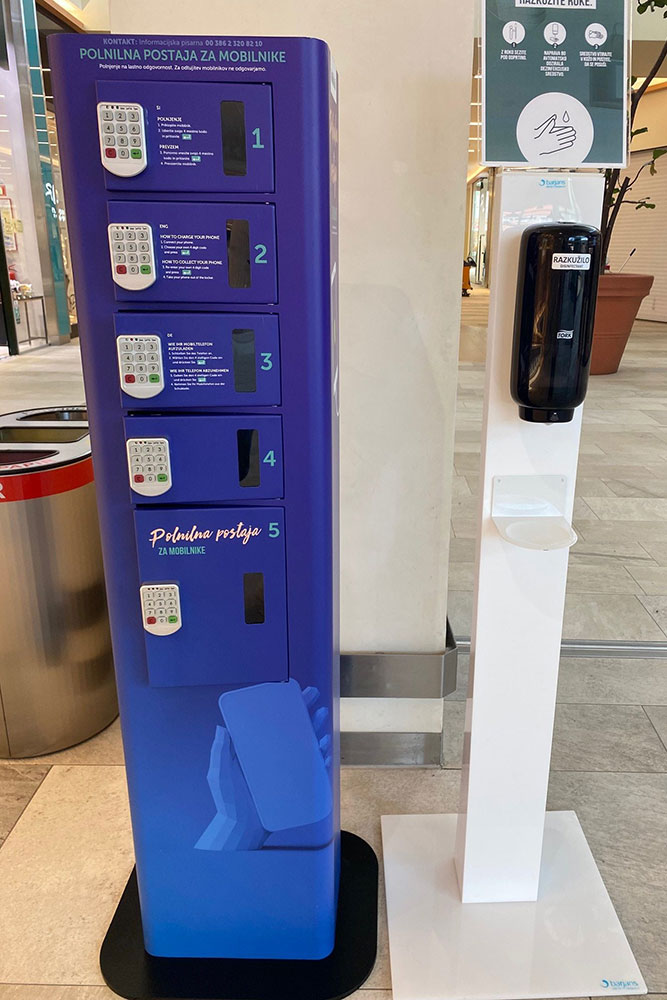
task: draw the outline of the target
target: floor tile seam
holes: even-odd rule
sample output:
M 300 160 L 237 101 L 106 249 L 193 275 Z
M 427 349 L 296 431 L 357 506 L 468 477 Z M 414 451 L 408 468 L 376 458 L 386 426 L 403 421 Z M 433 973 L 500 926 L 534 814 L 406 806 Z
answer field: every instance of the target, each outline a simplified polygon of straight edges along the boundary
M 618 708 L 623 708 L 623 707 L 644 709 L 645 706 L 652 707 L 667 707 L 659 703 L 653 704 L 645 701 L 633 702 L 588 702 L 568 701 L 557 698 L 557 707 L 560 705 L 566 705 L 578 707 Z
M 77 989 L 84 988 L 95 988 L 101 990 L 110 990 L 104 983 L 94 982 L 64 983 L 60 982 L 56 983 L 50 982 L 46 983 L 40 982 L 25 982 L 14 980 L 0 980 L 0 986 L 17 986 L 33 988 L 36 987 L 53 988 L 57 989 L 62 988 L 73 988 Z
M 599 770 L 568 768 L 558 768 L 550 767 L 550 773 L 567 774 L 585 774 L 593 776 L 595 775 L 606 774 L 619 776 L 626 775 L 661 775 L 667 773 L 667 771 L 650 771 L 638 770 L 620 771 L 616 769 L 604 770 Z
M 120 761 L 116 763 L 106 762 L 97 762 L 93 761 L 87 762 L 75 761 L 77 762 L 64 762 L 60 763 L 52 762 L 44 762 L 41 766 L 47 766 L 51 769 L 56 768 L 93 767 L 125 767 L 125 761 Z M 23 763 L 27 766 L 39 766 L 41 758 L 37 756 L 32 758 L 13 758 L 0 760 L 0 764 L 4 762 L 12 762 Z
M 656 735 L 661 744 L 664 746 L 667 752 L 667 742 L 663 738 L 660 733 L 657 729 L 647 710 L 647 707 L 667 707 L 665 706 L 648 706 L 644 704 L 642 706 L 644 713 Z
M 34 788 L 28 799 L 25 803 L 19 814 L 7 832 L 0 846 L 0 852 L 6 846 L 13 832 L 16 828 L 21 819 L 37 793 L 41 788 L 44 782 L 50 773 L 53 765 L 48 765 L 48 769 Z

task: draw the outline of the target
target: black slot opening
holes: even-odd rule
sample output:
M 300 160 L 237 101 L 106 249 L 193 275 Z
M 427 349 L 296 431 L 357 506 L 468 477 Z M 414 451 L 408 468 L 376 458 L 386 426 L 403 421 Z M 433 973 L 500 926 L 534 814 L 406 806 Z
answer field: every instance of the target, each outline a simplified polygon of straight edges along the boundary
M 235 391 L 239 393 L 256 393 L 256 359 L 255 336 L 254 330 L 248 329 L 233 329 L 232 334 L 234 382 Z
M 221 101 L 221 110 L 222 139 L 223 153 L 223 168 L 225 176 L 246 176 L 247 172 L 246 137 L 245 110 L 244 102 L 238 101 Z
M 253 573 L 245 573 L 243 578 L 244 590 L 244 598 L 245 624 L 263 624 L 265 620 L 264 585 L 264 574 L 255 572 Z
M 251 284 L 249 223 L 244 219 L 228 219 L 226 223 L 227 248 L 228 282 L 231 288 L 249 288 Z
M 80 428 L 72 427 L 37 427 L 32 425 L 25 427 L 10 426 L 0 427 L 0 443 L 44 443 L 53 444 L 78 442 L 89 434 L 87 427 Z
M 257 429 L 237 429 L 237 438 L 239 482 L 242 487 L 256 487 L 260 485 L 259 436 Z
M 57 455 L 58 451 L 38 450 L 14 450 L 4 449 L 0 451 L 0 467 L 17 464 L 36 462 Z

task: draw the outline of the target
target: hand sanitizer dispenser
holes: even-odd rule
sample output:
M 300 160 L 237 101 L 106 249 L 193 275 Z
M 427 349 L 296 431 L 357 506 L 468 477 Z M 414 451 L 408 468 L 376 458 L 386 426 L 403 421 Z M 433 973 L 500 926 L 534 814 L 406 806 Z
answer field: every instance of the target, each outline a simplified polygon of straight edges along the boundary
M 588 383 L 600 259 L 600 232 L 593 227 L 575 223 L 546 223 L 530 227 L 524 231 L 521 242 L 518 276 L 511 375 L 511 396 L 519 405 L 519 415 L 525 421 L 546 423 L 567 422 L 572 419 L 575 409 L 584 399 Z

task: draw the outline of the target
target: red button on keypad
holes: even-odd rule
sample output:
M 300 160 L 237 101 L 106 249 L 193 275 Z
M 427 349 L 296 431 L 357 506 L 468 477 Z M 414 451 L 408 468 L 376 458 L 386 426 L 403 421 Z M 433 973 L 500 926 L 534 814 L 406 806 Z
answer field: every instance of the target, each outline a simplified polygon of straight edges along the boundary
M 125 265 L 121 264 L 120 264 L 116 266 L 116 273 L 120 274 L 124 274 L 127 273 L 127 269 Z
M 107 158 L 116 158 L 116 149 L 107 147 L 105 150 L 105 154 Z
M 133 478 L 135 483 L 143 483 L 144 481 L 144 475 L 142 474 L 135 474 Z
M 146 618 L 146 623 L 150 625 L 155 625 L 157 620 L 155 616 L 150 616 Z
M 135 375 L 133 374 L 126 374 L 124 380 L 127 383 L 135 383 Z

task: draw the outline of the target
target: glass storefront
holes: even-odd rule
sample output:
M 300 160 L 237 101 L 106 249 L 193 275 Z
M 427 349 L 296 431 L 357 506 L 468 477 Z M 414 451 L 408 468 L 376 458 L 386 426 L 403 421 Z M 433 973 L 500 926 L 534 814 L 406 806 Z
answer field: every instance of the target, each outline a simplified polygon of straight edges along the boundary
M 34 0 L 10 0 L 1 8 L 2 24 L 0 54 L 0 216 L 4 261 L 0 258 L 0 293 L 2 297 L 2 323 L 0 327 L 0 357 L 69 340 L 71 324 L 63 243 L 66 238 L 52 115 L 47 106 Z

